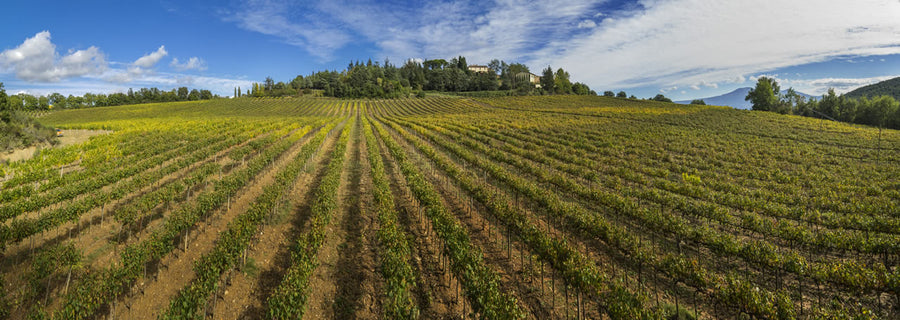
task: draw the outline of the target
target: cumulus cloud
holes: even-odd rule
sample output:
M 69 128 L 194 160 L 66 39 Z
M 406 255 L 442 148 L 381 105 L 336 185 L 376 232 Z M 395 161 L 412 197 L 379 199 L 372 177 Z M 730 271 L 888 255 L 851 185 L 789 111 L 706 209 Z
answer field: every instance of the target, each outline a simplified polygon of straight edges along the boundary
M 138 78 L 154 73 L 153 67 L 163 58 L 168 55 L 164 45 L 162 45 L 155 51 L 144 55 L 128 65 L 126 70 L 116 69 L 106 73 L 104 77 L 107 81 L 119 83 L 131 82 Z
M 193 70 L 197 70 L 202 71 L 207 69 L 206 63 L 203 59 L 196 57 L 191 57 L 185 63 L 180 63 L 178 59 L 174 57 L 170 65 L 174 68 L 180 71 Z
M 3 51 L 0 55 L 0 67 L 5 72 L 11 72 L 15 74 L 16 78 L 32 82 L 57 82 L 64 79 L 88 75 L 101 74 L 108 66 L 104 55 L 98 48 L 93 46 L 83 50 L 70 50 L 67 55 L 60 57 L 56 50 L 56 46 L 51 41 L 50 31 L 43 31 L 26 40 L 16 48 Z
M 137 59 L 132 65 L 143 68 L 151 68 L 157 63 L 164 57 L 168 55 L 168 53 L 165 49 L 165 45 L 159 47 L 156 51 L 145 55 Z
M 93 46 L 82 50 L 70 50 L 64 55 L 60 55 L 51 41 L 50 31 L 43 31 L 26 40 L 17 47 L 0 52 L 0 78 L 5 73 L 13 73 L 15 78 L 2 80 L 11 92 L 24 92 L 44 95 L 54 92 L 68 94 L 81 95 L 87 92 L 100 93 L 121 92 L 130 87 L 158 87 L 162 88 L 185 85 L 189 85 L 210 90 L 218 95 L 230 95 L 234 87 L 241 86 L 249 89 L 251 82 L 244 79 L 201 77 L 176 73 L 157 73 L 154 69 L 169 53 L 163 46 L 128 63 L 108 62 L 105 55 L 98 48 Z M 198 57 L 192 57 L 183 62 L 173 59 L 171 66 L 178 71 L 193 70 L 206 70 L 206 62 Z
M 138 70 L 151 68 L 157 64 L 160 60 L 168 54 L 163 45 L 159 47 L 156 51 L 145 55 L 139 58 L 132 63 L 132 68 L 137 68 Z

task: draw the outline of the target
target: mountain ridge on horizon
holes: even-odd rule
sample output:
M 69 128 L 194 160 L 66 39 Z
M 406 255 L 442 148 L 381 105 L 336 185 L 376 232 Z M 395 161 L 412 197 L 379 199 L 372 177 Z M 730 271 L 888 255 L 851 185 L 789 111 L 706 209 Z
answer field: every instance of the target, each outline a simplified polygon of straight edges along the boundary
M 707 105 L 726 106 L 738 109 L 751 109 L 752 104 L 744 99 L 752 88 L 753 87 L 741 87 L 727 93 L 716 96 L 701 98 L 697 98 L 703 100 Z M 808 99 L 818 97 L 797 91 L 798 94 Z M 692 101 L 697 99 L 693 99 L 689 100 L 685 100 L 675 101 L 675 103 L 684 104 L 688 104 Z M 780 94 L 785 94 L 788 90 L 782 90 Z

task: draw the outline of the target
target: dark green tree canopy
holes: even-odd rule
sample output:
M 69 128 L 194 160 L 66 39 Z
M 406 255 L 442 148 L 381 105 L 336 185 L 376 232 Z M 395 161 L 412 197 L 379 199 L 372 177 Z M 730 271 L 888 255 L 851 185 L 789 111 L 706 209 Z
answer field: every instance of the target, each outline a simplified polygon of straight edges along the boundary
M 417 96 L 417 91 L 461 92 L 490 91 L 484 94 L 505 94 L 526 95 L 538 93 L 543 94 L 596 94 L 584 83 L 573 83 L 568 72 L 560 68 L 555 72 L 548 66 L 540 80 L 540 91 L 536 87 L 529 68 L 522 63 L 508 63 L 501 60 L 493 59 L 487 64 L 489 72 L 474 72 L 469 70 L 467 59 L 461 55 L 448 60 L 440 59 L 431 59 L 420 61 L 409 59 L 401 66 L 394 66 L 387 59 L 381 64 L 370 59 L 363 63 L 356 61 L 349 62 L 346 70 L 318 71 L 305 76 L 297 76 L 289 82 L 276 82 L 269 77 L 262 83 L 254 84 L 249 95 L 253 97 L 274 96 L 291 96 L 299 94 L 309 94 L 316 90 L 320 90 L 315 94 L 343 98 L 393 98 Z M 502 93 L 492 92 L 497 90 L 508 91 Z M 237 96 L 242 95 L 239 88 Z M 189 91 L 186 96 L 190 97 Z
M 555 78 L 554 72 L 549 65 L 546 69 L 544 69 L 540 80 L 541 88 L 546 92 L 554 92 Z
M 780 89 L 777 82 L 772 78 L 760 77 L 755 88 L 753 88 L 745 98 L 753 103 L 753 110 L 770 111 L 785 114 L 789 114 L 826 119 L 844 122 L 848 122 L 887 128 L 900 129 L 900 102 L 891 96 L 886 95 L 870 98 L 864 96 L 857 98 L 847 95 L 838 95 L 833 88 L 828 90 L 820 99 L 806 99 L 790 87 L 784 94 L 780 94 Z
M 756 86 L 750 90 L 744 100 L 752 102 L 752 110 L 771 111 L 775 111 L 779 102 L 778 96 L 780 91 L 780 89 L 776 81 L 767 77 L 760 77 L 757 82 Z
M 0 82 L 0 122 L 8 123 L 11 119 L 11 108 L 8 103 L 8 98 L 6 93 L 2 82 Z
M 650 100 L 662 102 L 667 102 L 671 103 L 672 101 L 671 99 L 666 97 L 662 94 L 658 94 Z

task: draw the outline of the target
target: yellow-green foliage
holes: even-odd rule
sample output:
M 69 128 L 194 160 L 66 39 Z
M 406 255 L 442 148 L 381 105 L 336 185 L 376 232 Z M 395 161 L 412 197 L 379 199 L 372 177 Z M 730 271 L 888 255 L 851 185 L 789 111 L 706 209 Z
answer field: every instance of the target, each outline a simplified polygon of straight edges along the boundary
M 143 265 L 169 255 L 182 235 L 230 201 L 246 184 L 273 167 L 278 181 L 227 229 L 240 231 L 237 242 L 219 241 L 207 264 L 197 267 L 199 278 L 170 303 L 172 311 L 187 306 L 185 315 L 199 316 L 219 285 L 220 275 L 233 267 L 264 217 L 281 205 L 280 198 L 316 153 L 329 164 L 314 178 L 310 219 L 294 242 L 292 261 L 301 265 L 279 292 L 266 306 L 268 314 L 302 314 L 310 276 L 318 264 L 317 251 L 340 204 L 341 169 L 368 166 L 374 188 L 366 190 L 375 201 L 359 212 L 375 216 L 381 277 L 390 282 L 377 294 L 388 317 L 409 318 L 419 313 L 416 296 L 419 279 L 413 255 L 419 252 L 406 220 L 431 226 L 431 240 L 442 253 L 464 306 L 486 318 L 527 316 L 529 301 L 546 297 L 505 289 L 535 272 L 499 274 L 510 260 L 485 259 L 484 236 L 469 235 L 482 230 L 501 238 L 511 234 L 513 252 L 521 250 L 555 278 L 557 289 L 562 285 L 595 306 L 588 317 L 625 319 L 700 316 L 771 318 L 840 318 L 858 315 L 897 319 L 893 303 L 900 291 L 896 252 L 900 252 L 900 175 L 900 132 L 807 118 L 716 107 L 590 96 L 513 97 L 340 100 L 321 98 L 248 98 L 110 107 L 51 112 L 40 119 L 44 124 L 66 128 L 111 129 L 114 133 L 95 137 L 83 144 L 47 151 L 34 159 L 0 167 L 0 248 L 57 228 L 114 201 L 121 201 L 112 217 L 121 223 L 138 223 L 157 203 L 173 204 L 154 225 L 107 268 L 74 276 L 67 296 L 51 297 L 56 318 L 90 318 L 98 315 L 144 275 Z M 410 203 L 413 214 L 395 209 L 398 198 Z M 298 150 L 293 163 L 277 161 L 288 150 Z M 177 182 L 160 182 L 163 177 L 189 170 Z M 364 153 L 370 161 L 354 163 Z M 341 122 L 344 130 L 328 133 Z M 472 203 L 474 210 L 457 210 Z

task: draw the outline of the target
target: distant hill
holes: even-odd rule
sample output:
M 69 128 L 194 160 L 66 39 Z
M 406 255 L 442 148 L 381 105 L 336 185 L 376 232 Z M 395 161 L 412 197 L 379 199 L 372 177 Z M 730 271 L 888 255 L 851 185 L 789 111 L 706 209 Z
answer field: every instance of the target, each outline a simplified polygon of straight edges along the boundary
M 751 89 L 751 87 L 743 87 L 722 95 L 704 98 L 700 98 L 708 105 L 727 106 L 738 109 L 751 109 L 751 103 L 744 100 Z M 801 92 L 796 92 L 807 99 L 815 97 Z M 687 100 L 677 101 L 675 103 L 688 104 L 693 100 Z M 786 90 L 782 90 L 782 95 L 788 91 Z
M 864 96 L 871 97 L 884 95 L 888 95 L 900 100 L 900 77 L 895 78 L 864 86 L 844 94 L 844 96 L 852 98 L 859 98 Z

